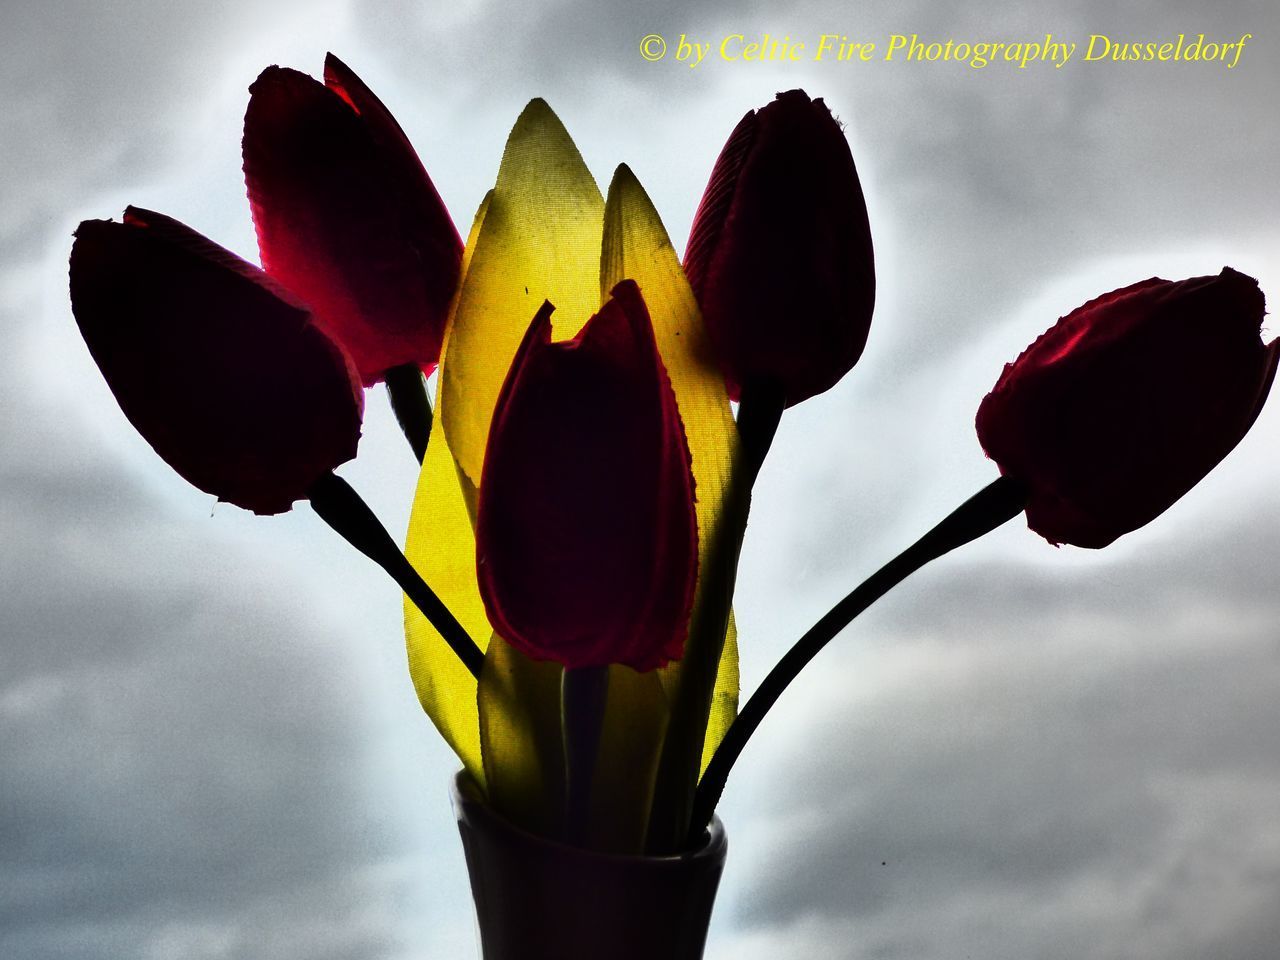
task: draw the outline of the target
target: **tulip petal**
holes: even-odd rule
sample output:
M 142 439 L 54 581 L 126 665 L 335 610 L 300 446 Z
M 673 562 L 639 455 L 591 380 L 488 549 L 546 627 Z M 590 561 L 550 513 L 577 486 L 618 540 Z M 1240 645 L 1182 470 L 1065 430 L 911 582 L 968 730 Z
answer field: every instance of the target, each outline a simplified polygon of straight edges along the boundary
M 649 197 L 626 165 L 618 168 L 608 194 L 601 259 L 601 288 L 604 292 L 625 277 L 639 284 L 650 314 L 659 351 L 671 381 L 690 450 L 695 483 L 699 542 L 699 563 L 702 570 L 722 506 L 737 440 L 724 381 L 713 355 L 695 299 L 665 229 Z M 703 746 L 703 769 L 736 713 L 738 690 L 737 633 L 731 621 L 720 661 L 709 724 Z M 674 662 L 661 670 L 663 685 L 671 699 L 679 683 L 680 665 Z
M 661 364 L 646 307 L 635 283 L 625 280 L 573 340 L 551 343 L 551 304 L 543 304 L 528 331 L 499 398 L 487 450 L 477 523 L 477 563 L 482 595 L 496 631 L 526 654 L 575 668 L 624 663 L 644 672 L 682 655 L 696 577 L 697 535 L 689 457 L 670 384 Z
M 739 176 L 754 143 L 759 124 L 756 110 L 747 112 L 731 133 L 716 162 L 696 214 L 686 246 L 684 266 L 687 277 L 699 280 L 708 274 L 736 196 Z
M 277 66 L 266 69 L 251 87 L 243 140 L 244 171 L 264 268 L 310 304 L 319 322 L 349 350 L 366 385 L 375 384 L 390 367 L 415 363 L 429 370 L 437 359 L 448 305 L 458 273 L 461 242 L 420 163 L 382 106 L 349 71 L 335 67 L 345 96 L 304 74 Z M 362 104 L 370 117 L 367 123 L 357 111 Z
M 556 340 L 573 336 L 600 305 L 599 262 L 604 199 L 563 125 L 543 100 L 532 100 L 515 124 L 505 149 L 496 184 L 461 287 L 449 330 L 451 363 L 441 374 L 440 417 L 451 447 L 465 475 L 478 487 L 493 409 L 512 360 L 538 306 L 549 299 L 556 307 L 554 326 Z
M 79 227 L 70 265 L 72 307 L 85 341 L 130 422 L 174 469 L 198 488 L 260 514 L 281 513 L 306 496 L 314 481 L 356 455 L 363 396 L 348 357 L 312 320 L 306 309 L 258 269 L 174 220 L 149 211 L 129 207 L 124 222 L 87 221 Z
M 446 310 L 456 292 L 462 246 L 456 227 L 417 153 L 399 124 L 382 102 L 347 65 L 330 52 L 326 57 L 324 73 L 325 85 L 352 106 L 364 122 L 364 128 L 373 142 L 400 207 L 407 241 L 423 266 L 421 275 L 426 300 L 436 315 L 435 337 L 442 336 Z

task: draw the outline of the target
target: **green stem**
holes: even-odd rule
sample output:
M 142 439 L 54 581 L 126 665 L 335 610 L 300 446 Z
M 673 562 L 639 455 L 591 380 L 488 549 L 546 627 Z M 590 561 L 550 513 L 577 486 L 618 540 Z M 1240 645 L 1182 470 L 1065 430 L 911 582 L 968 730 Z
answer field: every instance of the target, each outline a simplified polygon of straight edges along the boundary
M 1020 513 L 1027 504 L 1027 489 L 1022 483 L 1002 476 L 977 493 L 921 538 L 852 591 L 813 626 L 774 667 L 734 721 L 707 768 L 698 787 L 686 842 L 696 841 L 711 818 L 733 766 L 748 741 L 782 693 L 814 656 L 860 613 L 912 573 L 929 562 L 992 531 Z
M 566 778 L 565 836 L 570 844 L 584 845 L 587 839 L 591 788 L 598 756 L 607 699 L 608 666 L 567 668 L 563 672 L 561 688 L 563 746 Z
M 433 412 L 427 392 L 425 380 L 419 367 L 413 363 L 392 367 L 384 374 L 384 380 L 393 412 L 419 463 L 424 460 L 432 428 Z
M 701 570 L 699 601 L 691 617 L 687 642 L 658 769 L 646 848 L 653 854 L 676 851 L 688 828 L 719 665 L 730 615 L 740 553 L 749 514 L 751 491 L 775 435 L 786 402 L 782 391 L 773 384 L 750 384 L 743 389 L 738 418 L 739 451 L 725 493 L 721 513 Z
M 384 569 L 418 608 L 475 677 L 479 678 L 485 656 L 463 627 L 418 573 L 368 506 L 354 489 L 336 474 L 328 473 L 315 483 L 308 494 L 314 511 L 349 543 Z

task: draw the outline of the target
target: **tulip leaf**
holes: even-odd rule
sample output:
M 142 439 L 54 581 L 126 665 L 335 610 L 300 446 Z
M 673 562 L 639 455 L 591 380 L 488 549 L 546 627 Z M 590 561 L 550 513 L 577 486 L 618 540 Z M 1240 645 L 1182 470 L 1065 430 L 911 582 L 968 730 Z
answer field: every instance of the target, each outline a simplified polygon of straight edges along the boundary
M 495 633 L 490 641 L 479 683 L 478 699 L 480 723 L 479 727 L 488 798 L 493 808 L 518 825 L 541 836 L 556 837 L 563 831 L 565 782 L 560 714 L 562 666 L 553 662 L 536 662 L 520 653 Z
M 658 671 L 639 673 L 624 665 L 610 665 L 604 719 L 591 793 L 587 838 L 592 849 L 620 854 L 635 855 L 643 852 L 668 713 L 666 699 Z M 637 722 L 649 718 L 658 722 Z
M 419 478 L 406 541 L 405 555 L 483 649 L 491 631 L 476 582 L 474 533 L 475 489 L 460 471 L 443 430 L 433 428 Z M 405 599 L 406 641 L 410 673 L 422 707 L 479 785 L 485 785 L 480 745 L 476 682 L 446 646 L 443 639 L 410 601 Z M 463 272 L 469 263 L 491 199 L 486 195 L 476 214 L 463 255 Z M 448 325 L 441 360 L 442 367 L 449 347 Z M 442 415 L 437 404 L 436 420 Z
M 712 696 L 711 708 L 703 744 L 699 767 L 699 774 L 705 771 L 721 741 L 736 718 L 739 699 L 739 682 L 740 678 L 736 623 L 731 610 L 724 645 L 721 655 Z
M 664 227 L 653 204 L 628 167 L 619 166 L 609 190 L 601 256 L 600 288 L 603 294 L 624 278 L 638 283 L 653 323 L 657 344 L 672 384 L 691 453 L 699 534 L 699 589 L 695 604 L 701 602 L 705 563 L 717 520 L 721 515 L 737 437 L 722 374 L 712 360 L 712 352 L 698 306 Z M 711 697 L 711 714 L 705 731 L 673 732 L 674 736 L 701 736 L 702 770 L 736 713 L 738 678 L 736 631 L 731 617 Z M 674 700 L 681 680 L 681 663 L 673 663 L 659 673 L 669 701 Z
M 406 542 L 406 556 L 482 649 L 491 631 L 476 582 L 474 533 L 457 468 L 443 429 L 432 430 L 417 489 Z M 410 672 L 422 707 L 478 783 L 483 784 L 475 679 L 417 608 L 405 599 L 406 638 Z
M 452 361 L 441 373 L 441 400 L 443 425 L 462 471 L 478 488 L 493 407 L 519 343 L 544 299 L 554 304 L 553 327 L 556 340 L 573 336 L 600 304 L 598 279 L 603 203 L 598 187 L 561 122 L 543 100 L 535 99 L 525 108 L 508 139 L 495 185 L 464 276 L 451 323 L 449 353 Z
M 487 191 L 478 208 L 473 220 L 464 249 L 461 265 L 461 275 L 465 275 L 470 265 L 480 233 L 482 230 L 494 190 Z M 451 306 L 451 312 L 450 321 L 457 307 L 456 296 L 455 301 Z

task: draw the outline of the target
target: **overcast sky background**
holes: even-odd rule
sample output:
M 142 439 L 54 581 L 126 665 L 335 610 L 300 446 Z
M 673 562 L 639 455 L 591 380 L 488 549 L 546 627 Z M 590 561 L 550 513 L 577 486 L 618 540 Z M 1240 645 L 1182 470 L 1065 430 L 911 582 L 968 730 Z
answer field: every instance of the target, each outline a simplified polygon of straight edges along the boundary
M 303 507 L 281 518 L 258 519 L 189 488 L 131 431 L 80 342 L 68 306 L 65 265 L 75 223 L 137 204 L 175 216 L 249 258 L 257 256 L 240 173 L 239 137 L 248 83 L 271 62 L 318 74 L 330 48 L 360 73 L 403 123 L 462 229 L 494 177 L 508 128 L 529 97 L 544 96 L 559 113 L 603 186 L 618 161 L 633 166 L 681 248 L 712 161 L 741 113 L 796 85 L 825 98 L 846 124 L 868 197 L 881 285 L 866 356 L 839 387 L 789 413 L 759 486 L 737 599 L 747 691 L 800 632 L 856 582 L 995 475 L 973 438 L 972 414 L 1004 364 L 1061 314 L 1094 295 L 1154 274 L 1174 279 L 1238 267 L 1280 298 L 1280 11 L 1272 2 L 988 3 L 983 11 L 906 2 L 691 3 L 298 0 L 294 2 L 0 1 L 0 654 L 0 956 L 33 960 L 395 959 L 475 956 L 470 893 L 445 791 L 456 763 L 417 706 L 404 663 L 398 592 Z M 713 960 L 795 957 L 822 959 L 1271 960 L 1280 941 L 1280 603 L 1275 564 L 1280 523 L 1280 404 L 1272 402 L 1239 450 L 1163 518 L 1102 552 L 1050 548 L 1018 521 L 916 576 L 845 633 L 783 700 L 743 758 L 721 806 L 732 847 L 707 954 Z M 1068 39 L 1254 35 L 1237 65 L 1068 63 L 1065 67 L 896 63 L 684 64 L 641 60 L 639 38 L 773 33 L 811 42 L 828 30 L 880 42 L 893 31 L 946 40 Z M 379 390 L 371 394 L 359 461 L 343 470 L 395 531 L 404 530 L 416 471 Z

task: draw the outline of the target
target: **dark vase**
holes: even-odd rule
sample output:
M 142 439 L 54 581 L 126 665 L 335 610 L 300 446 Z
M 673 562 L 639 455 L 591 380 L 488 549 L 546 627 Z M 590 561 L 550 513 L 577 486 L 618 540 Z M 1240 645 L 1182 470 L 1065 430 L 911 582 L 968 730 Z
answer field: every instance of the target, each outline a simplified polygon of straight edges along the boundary
M 568 846 L 538 837 L 508 823 L 488 807 L 473 780 L 464 772 L 454 777 L 453 798 L 475 901 L 483 960 L 700 960 L 728 845 L 723 825 L 716 817 L 699 848 L 680 855 L 653 857 L 608 855 Z

